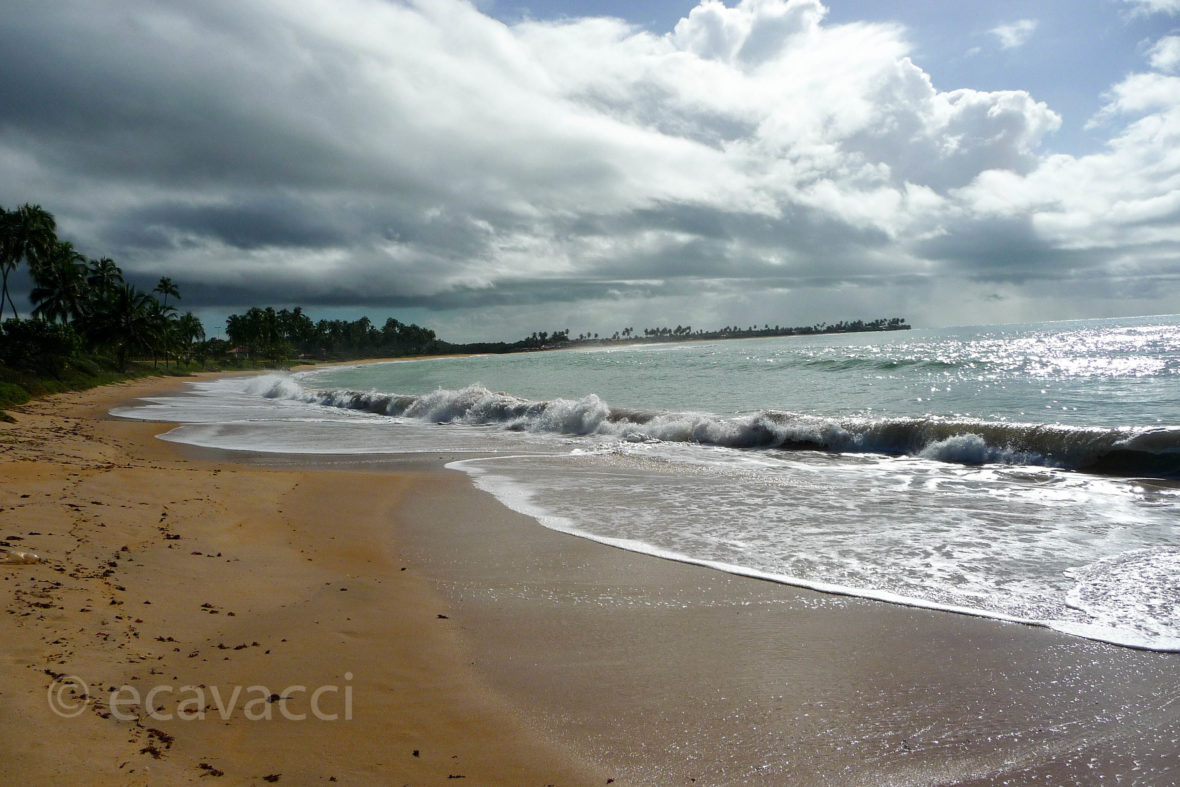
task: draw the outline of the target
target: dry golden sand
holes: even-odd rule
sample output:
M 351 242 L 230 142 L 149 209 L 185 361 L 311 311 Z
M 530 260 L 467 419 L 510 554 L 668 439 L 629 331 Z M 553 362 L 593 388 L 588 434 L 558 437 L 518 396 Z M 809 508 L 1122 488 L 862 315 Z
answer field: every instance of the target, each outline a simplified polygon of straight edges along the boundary
M 51 397 L 16 409 L 16 423 L 0 425 L 0 543 L 39 554 L 40 564 L 0 567 L 0 739 L 0 784 L 82 784 L 263 783 L 266 777 L 293 784 L 450 783 L 462 775 L 468 784 L 605 783 L 565 752 L 535 735 L 473 675 L 465 646 L 442 602 L 402 559 L 390 525 L 416 477 L 402 474 L 254 468 L 180 456 L 174 446 L 152 438 L 166 426 L 109 419 L 108 409 L 140 396 L 179 388 L 182 381 L 158 379 Z M 52 702 L 79 714 L 69 719 L 54 712 Z M 145 708 L 148 691 L 158 687 L 153 704 Z M 313 708 L 312 692 L 326 686 Z

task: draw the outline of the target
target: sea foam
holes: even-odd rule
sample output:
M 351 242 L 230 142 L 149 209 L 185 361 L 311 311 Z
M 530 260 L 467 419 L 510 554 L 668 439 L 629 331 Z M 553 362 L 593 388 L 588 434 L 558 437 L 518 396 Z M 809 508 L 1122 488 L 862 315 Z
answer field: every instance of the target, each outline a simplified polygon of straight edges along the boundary
M 1180 478 L 1180 429 L 1163 427 L 1110 428 L 927 417 L 864 418 L 860 417 L 833 418 L 770 410 L 727 417 L 704 413 L 646 411 L 638 409 L 613 409 L 595 393 L 576 399 L 530 400 L 474 384 L 458 389 L 439 389 L 421 395 L 306 388 L 289 375 L 268 375 L 251 382 L 250 390 L 266 398 L 285 399 L 427 422 L 498 426 L 504 430 L 613 437 L 631 441 L 658 440 L 747 449 L 807 450 L 918 456 L 929 459 L 973 465 L 983 464 L 1036 465 L 1125 476 Z

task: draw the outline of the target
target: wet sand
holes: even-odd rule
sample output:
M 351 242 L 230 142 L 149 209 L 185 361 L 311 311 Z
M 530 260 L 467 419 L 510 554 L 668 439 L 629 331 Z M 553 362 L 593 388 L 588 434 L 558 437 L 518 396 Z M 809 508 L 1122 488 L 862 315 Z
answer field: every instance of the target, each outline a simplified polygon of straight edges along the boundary
M 0 566 L 0 593 L 8 613 L 0 618 L 0 737 L 7 742 L 0 781 L 133 783 L 202 781 L 218 772 L 220 783 L 251 783 L 279 773 L 281 783 L 453 783 L 458 775 L 473 784 L 787 784 L 1091 783 L 1120 780 L 1162 785 L 1180 780 L 1180 657 L 1103 645 L 1042 629 L 816 593 L 638 555 L 546 530 L 474 488 L 463 473 L 442 470 L 444 458 L 262 457 L 185 448 L 153 439 L 165 427 L 110 419 L 108 408 L 180 381 L 149 381 L 42 400 L 17 410 L 18 424 L 0 426 L 0 538 L 43 555 L 42 565 Z M 253 706 L 273 718 L 252 721 L 240 706 L 227 722 L 211 709 L 203 719 L 179 719 L 178 694 L 162 695 L 160 721 L 141 706 L 132 722 L 102 717 L 111 687 L 200 686 L 333 687 L 323 710 L 344 713 L 344 689 L 352 689 L 352 720 L 293 721 L 274 709 L 310 713 L 309 691 Z M 48 707 L 60 673 L 85 679 L 90 696 L 78 718 L 61 718 Z
M 537 722 L 540 730 L 625 781 L 637 784 L 1011 784 L 1122 783 L 1171 784 L 1180 782 L 1180 655 L 1131 650 L 1018 624 L 823 594 L 630 553 L 538 527 L 532 520 L 465 491 L 466 478 L 438 477 L 403 504 L 404 541 L 441 593 L 452 600 L 456 620 L 476 649 L 478 674 Z M 444 509 L 431 502 L 443 498 L 452 502 Z

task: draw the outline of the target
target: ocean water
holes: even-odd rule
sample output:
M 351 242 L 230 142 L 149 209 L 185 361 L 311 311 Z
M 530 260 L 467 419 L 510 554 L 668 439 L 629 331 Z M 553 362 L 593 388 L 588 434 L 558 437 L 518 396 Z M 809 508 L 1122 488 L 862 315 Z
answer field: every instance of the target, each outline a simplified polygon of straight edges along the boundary
M 197 384 L 188 395 L 148 400 L 117 415 L 182 423 L 165 439 L 225 449 L 306 453 L 447 452 L 476 485 L 548 527 L 632 550 L 815 589 L 1020 622 L 1131 647 L 1180 652 L 1180 316 L 935 330 L 592 348 L 552 352 L 411 361 L 233 378 Z

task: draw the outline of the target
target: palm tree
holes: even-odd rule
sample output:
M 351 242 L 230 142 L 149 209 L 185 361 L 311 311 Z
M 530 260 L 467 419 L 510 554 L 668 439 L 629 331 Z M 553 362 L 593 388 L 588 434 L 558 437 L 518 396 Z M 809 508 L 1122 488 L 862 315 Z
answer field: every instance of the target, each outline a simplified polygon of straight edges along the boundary
M 83 317 L 86 296 L 84 259 L 69 242 L 58 241 L 45 259 L 33 272 L 35 286 L 30 294 L 30 299 L 35 305 L 33 316 L 50 322 L 59 321 L 66 323 Z
M 168 303 L 168 298 L 170 295 L 178 300 L 181 299 L 178 288 L 170 277 L 161 277 L 157 285 L 153 291 L 162 295 L 163 299 L 162 306 L 167 309 Z
M 12 307 L 13 314 L 19 319 L 19 314 L 8 290 L 8 276 L 23 259 L 33 272 L 41 266 L 56 243 L 56 227 L 54 217 L 37 205 L 26 204 L 13 211 L 0 211 L 0 318 L 3 314 L 5 299 Z
M 91 259 L 87 265 L 86 281 L 87 285 L 83 304 L 84 318 L 77 326 L 83 334 L 93 337 L 95 322 L 101 318 L 102 313 L 114 296 L 116 290 L 125 283 L 120 267 L 110 258 Z
M 153 367 L 157 362 L 157 352 L 161 350 L 165 357 L 166 369 L 169 369 L 170 351 L 172 346 L 173 330 L 173 324 L 175 320 L 175 307 L 164 305 L 153 297 L 148 296 L 147 315 L 149 327 L 149 345 L 153 358 Z
M 285 340 L 278 313 L 271 307 L 266 308 L 252 307 L 243 315 L 231 315 L 227 320 L 226 333 L 232 343 L 246 349 L 250 359 L 261 357 L 278 362 L 292 350 Z M 359 346 L 372 326 L 366 317 L 354 323 L 335 321 L 339 327 L 346 330 L 335 336 L 333 340 L 354 349 Z
M 87 282 L 90 287 L 100 290 L 112 289 L 124 283 L 121 268 L 111 259 L 106 257 L 96 260 L 89 260 Z
M 14 244 L 13 238 L 15 227 L 15 215 L 0 207 L 0 278 L 2 282 L 0 286 L 0 321 L 2 321 L 4 307 L 7 300 L 11 300 L 8 291 L 7 283 L 10 272 L 15 268 L 17 260 L 14 252 L 10 250 Z M 15 314 L 15 304 L 13 308 Z
M 150 304 L 159 304 L 154 298 L 127 283 L 111 291 L 109 300 L 105 304 L 96 328 L 100 340 L 116 348 L 119 369 L 125 372 L 127 357 L 132 350 L 152 348 L 153 329 Z
M 191 359 L 194 344 L 205 339 L 205 333 L 201 322 L 192 312 L 188 312 L 174 322 L 174 332 L 177 340 L 177 344 L 182 350 L 182 354 L 186 360 Z

